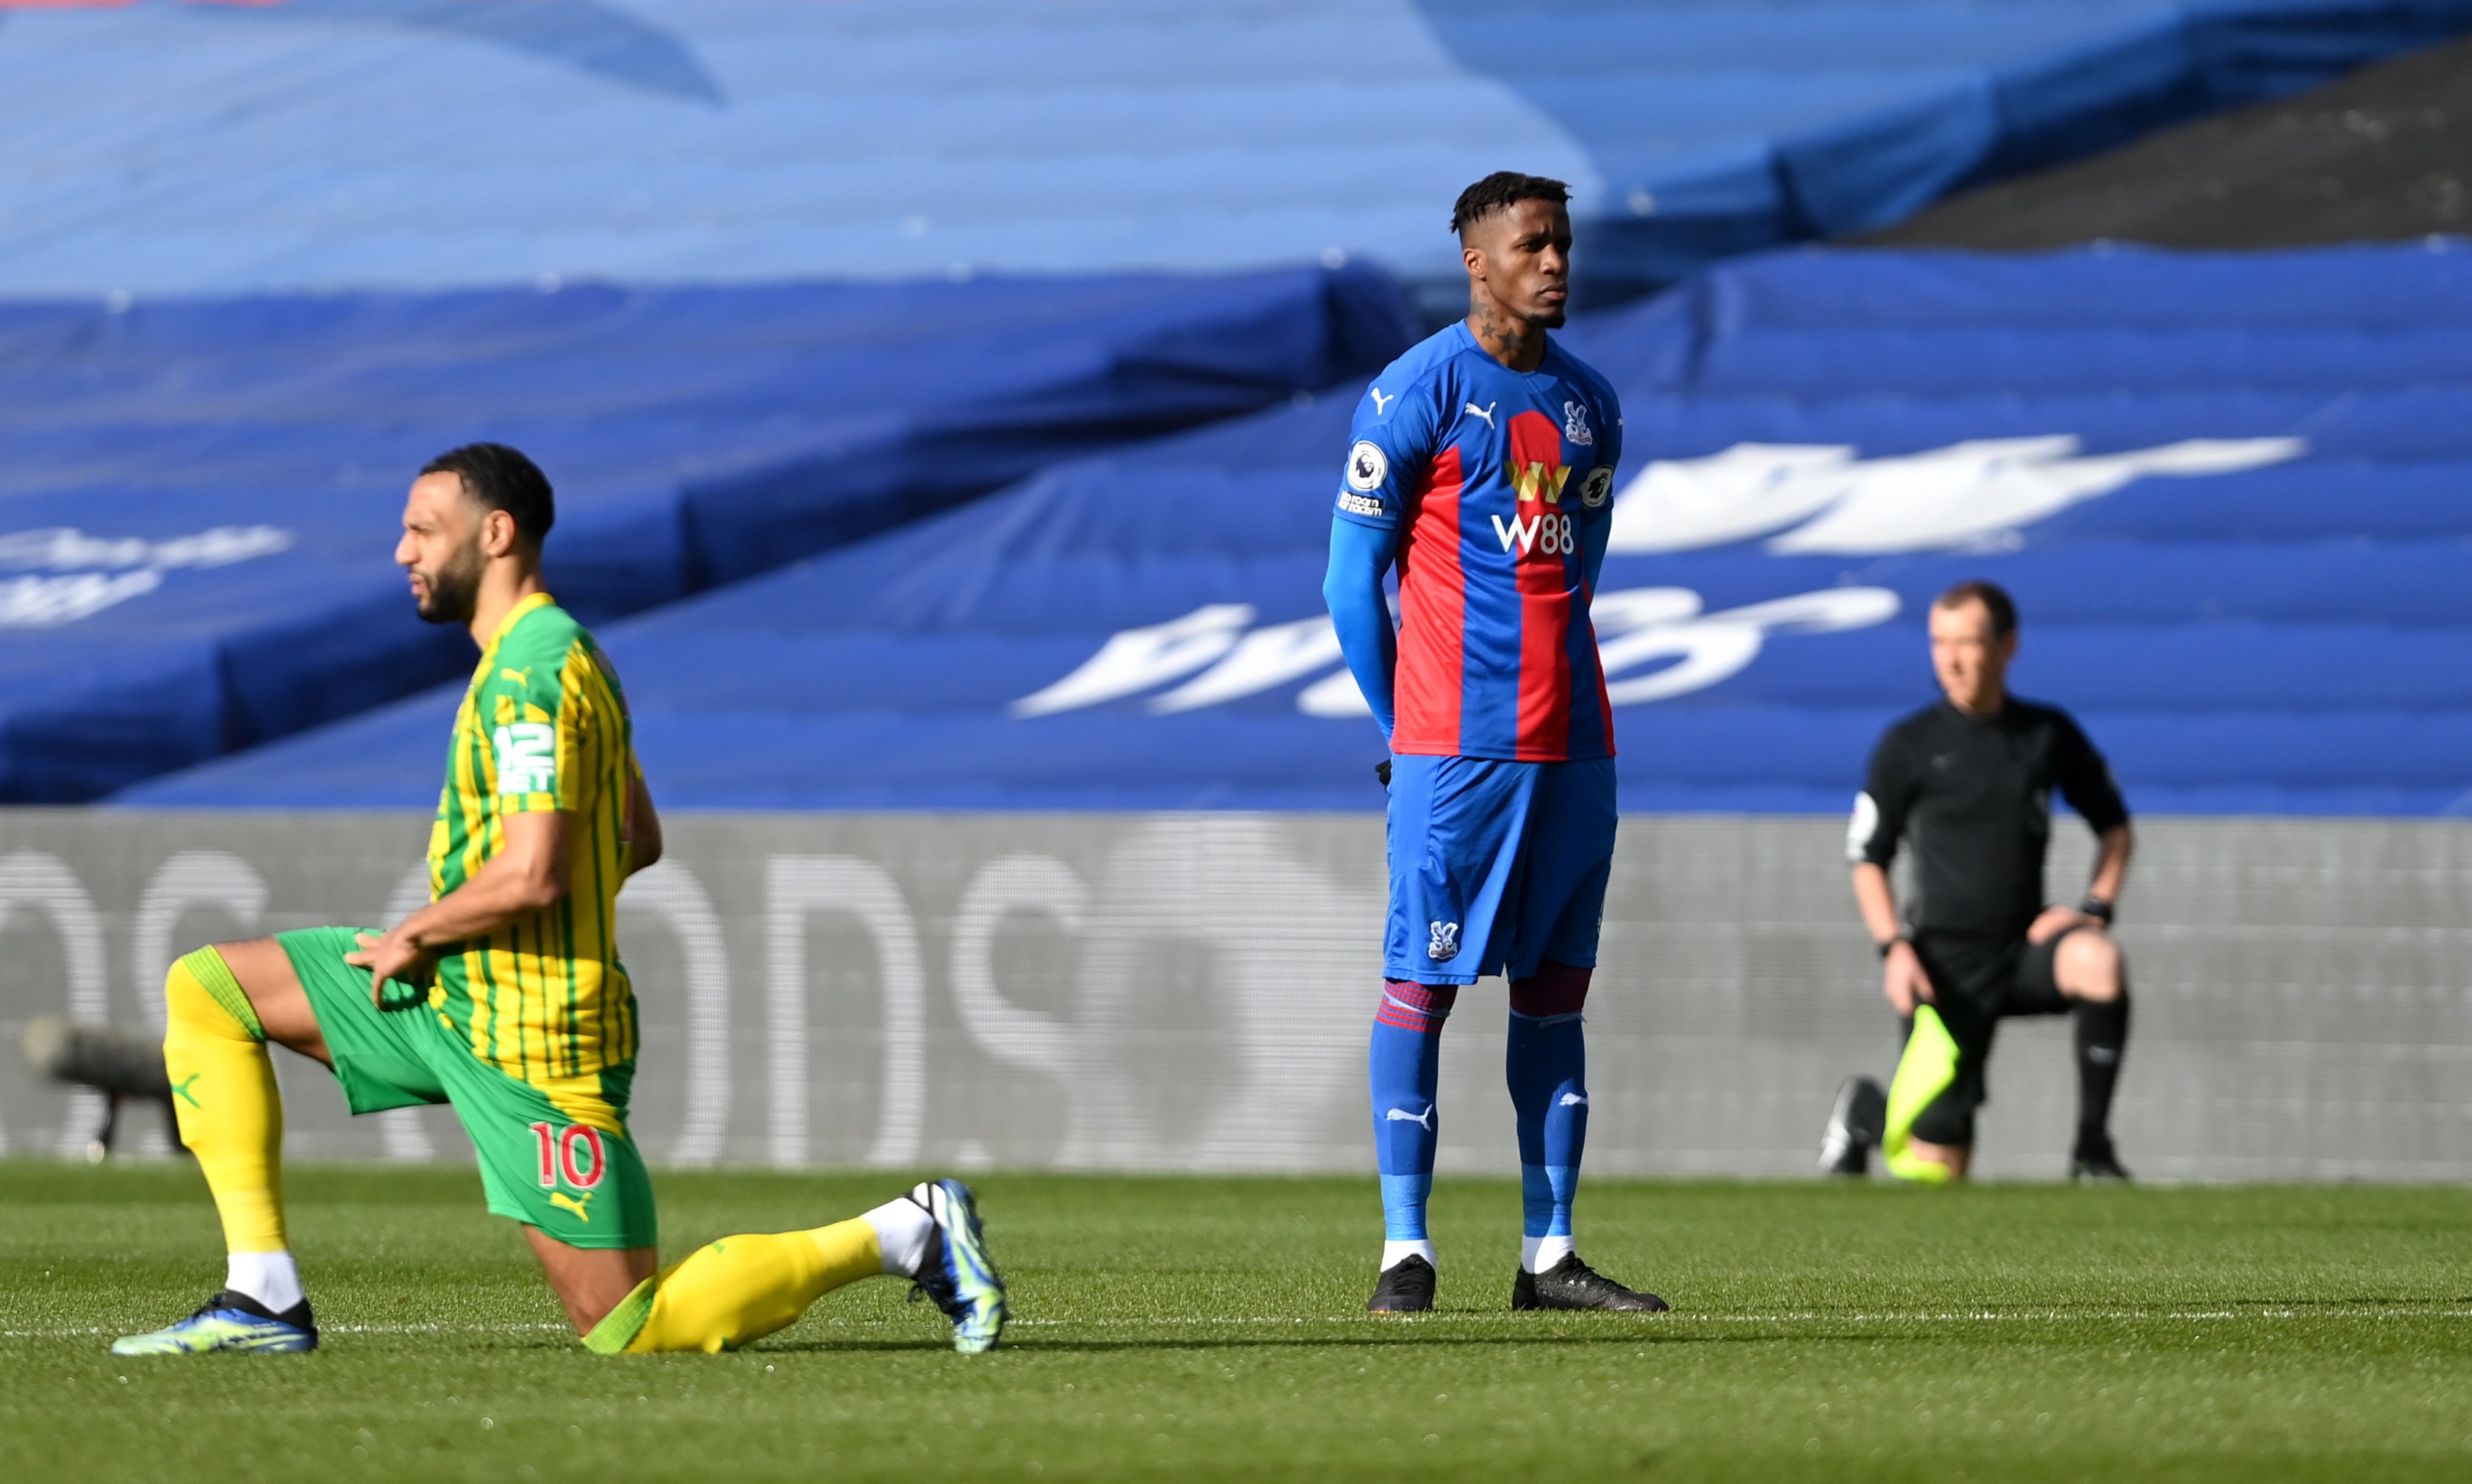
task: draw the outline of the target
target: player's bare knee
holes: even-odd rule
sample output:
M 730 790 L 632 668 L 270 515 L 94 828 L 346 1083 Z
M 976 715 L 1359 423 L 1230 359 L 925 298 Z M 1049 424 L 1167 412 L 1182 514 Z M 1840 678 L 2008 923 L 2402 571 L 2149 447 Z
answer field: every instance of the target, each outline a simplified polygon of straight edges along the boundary
M 331 1066 L 331 1057 L 304 988 L 282 947 L 273 936 L 214 945 L 263 1026 L 268 1040 Z
M 2062 991 L 2072 998 L 2107 1002 L 2119 998 L 2125 978 L 2125 959 L 2116 941 L 2101 930 L 2082 929 L 2069 933 L 2061 942 L 2055 968 Z
M 523 1230 L 550 1285 L 579 1336 L 589 1332 L 657 1268 L 657 1249 L 578 1248 L 527 1222 Z

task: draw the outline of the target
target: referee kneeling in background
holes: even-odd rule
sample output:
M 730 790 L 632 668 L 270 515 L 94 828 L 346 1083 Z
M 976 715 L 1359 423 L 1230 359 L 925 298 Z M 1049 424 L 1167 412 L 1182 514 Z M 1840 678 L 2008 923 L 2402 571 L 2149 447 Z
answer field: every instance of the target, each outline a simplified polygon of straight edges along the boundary
M 1875 1138 L 1896 1177 L 1941 1184 L 1965 1175 L 1996 1024 L 2005 1017 L 2073 1014 L 2080 1097 L 2072 1177 L 2126 1180 L 2106 1127 L 2129 1017 L 2126 962 L 2107 930 L 2132 850 L 2127 812 L 2104 761 L 2066 713 L 2008 696 L 2004 678 L 2017 648 L 2017 613 L 2008 594 L 1988 581 L 1966 581 L 1940 595 L 1928 615 L 1933 662 L 1944 699 L 1895 722 L 1876 746 L 1848 834 L 1855 897 L 1884 963 L 1884 994 L 1906 1023 L 1905 1050 L 1885 1098 L 1874 1081 L 1856 1077 L 1841 1092 L 1820 1157 L 1823 1171 L 1861 1174 Z M 2043 882 L 2055 786 L 2100 837 L 2100 854 L 2085 899 L 2077 907 L 2044 906 Z M 1902 840 L 1912 841 L 1916 890 L 1901 923 L 1888 869 Z

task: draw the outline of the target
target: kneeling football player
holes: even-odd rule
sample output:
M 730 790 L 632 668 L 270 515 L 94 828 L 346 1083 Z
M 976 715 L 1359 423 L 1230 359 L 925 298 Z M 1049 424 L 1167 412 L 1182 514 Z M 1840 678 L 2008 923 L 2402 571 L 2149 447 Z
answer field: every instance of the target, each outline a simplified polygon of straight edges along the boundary
M 732 1350 L 790 1325 L 824 1292 L 885 1274 L 916 1283 L 951 1319 L 957 1350 L 993 1348 L 1006 1320 L 1006 1292 L 987 1254 L 970 1190 L 955 1180 L 933 1181 L 859 1216 L 808 1230 L 727 1237 L 660 1268 L 653 1190 L 626 1119 L 637 1044 L 637 1010 L 613 935 L 618 885 L 660 855 L 660 824 L 635 756 L 618 676 L 593 640 L 541 587 L 540 553 L 555 513 L 550 483 L 520 452 L 478 443 L 435 459 L 411 486 L 397 554 L 424 620 L 466 624 L 483 652 L 456 721 L 429 857 L 433 901 L 387 931 L 318 928 L 197 950 L 168 973 L 165 1053 L 182 1142 L 196 1155 L 219 1209 L 229 1256 L 225 1287 L 188 1319 L 114 1344 L 116 1354 L 309 1351 L 319 1334 L 287 1236 L 280 1191 L 281 1104 L 268 1045 L 274 1041 L 329 1067 L 355 1115 L 425 1103 L 451 1103 L 474 1143 L 490 1211 L 519 1222 L 582 1342 L 597 1353 Z
M 1889 1089 L 1859 1076 L 1843 1086 L 1822 1143 L 1823 1171 L 1864 1174 L 1874 1139 L 1892 1176 L 1934 1185 L 1964 1178 L 1971 1159 L 1977 1109 L 1987 1100 L 1986 1068 L 1999 1022 L 2022 1016 L 2072 1016 L 2080 1084 L 2080 1119 L 2069 1167 L 2074 1180 L 2127 1180 L 2107 1123 L 2130 1021 L 2127 959 L 2108 930 L 2133 849 L 2129 812 L 2103 757 L 2067 713 L 2008 695 L 2005 680 L 2018 645 L 2016 605 L 1996 584 L 1969 580 L 1943 592 L 1928 614 L 1932 657 L 1943 698 L 1895 722 L 1877 744 L 1848 834 L 1854 895 L 1883 961 L 1883 994 L 1905 1023 L 1905 1048 Z M 2042 894 L 2056 788 L 2099 839 L 2093 877 L 2080 906 L 2046 905 Z M 1901 915 L 1889 872 L 1903 840 L 1913 842 L 1916 890 Z

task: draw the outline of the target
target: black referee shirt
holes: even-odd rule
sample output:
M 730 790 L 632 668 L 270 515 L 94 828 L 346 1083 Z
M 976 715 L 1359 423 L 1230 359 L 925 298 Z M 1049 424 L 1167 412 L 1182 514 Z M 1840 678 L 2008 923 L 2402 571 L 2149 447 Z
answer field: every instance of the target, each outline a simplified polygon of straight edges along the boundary
M 2043 876 L 2051 827 L 2051 791 L 2056 786 L 2097 834 L 2127 821 L 2128 813 L 2104 761 L 2072 718 L 2058 709 L 2010 698 L 1993 718 L 1972 718 L 1943 699 L 1898 721 L 1884 735 L 1871 759 L 1865 790 L 1857 801 L 1848 836 L 1848 859 L 1889 867 L 1902 841 L 1912 839 L 1917 887 L 1904 906 L 1911 930 L 2020 937 L 2046 902 Z

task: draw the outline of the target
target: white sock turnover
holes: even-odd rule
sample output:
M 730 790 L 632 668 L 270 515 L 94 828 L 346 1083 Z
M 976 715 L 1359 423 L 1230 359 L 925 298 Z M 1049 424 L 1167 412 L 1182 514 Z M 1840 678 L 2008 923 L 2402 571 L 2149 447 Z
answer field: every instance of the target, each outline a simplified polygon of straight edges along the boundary
M 1522 1237 L 1522 1268 L 1532 1274 L 1543 1273 L 1576 1251 L 1574 1238 L 1568 1235 L 1540 1237 Z
M 1428 1238 L 1403 1241 L 1385 1240 L 1380 1269 L 1387 1272 L 1410 1256 L 1421 1257 L 1430 1264 L 1438 1266 L 1434 1245 Z
M 250 1297 L 278 1315 L 303 1301 L 305 1295 L 295 1259 L 287 1249 L 273 1252 L 228 1253 L 226 1289 Z
M 934 1223 L 928 1212 L 915 1201 L 901 1197 L 865 1213 L 865 1217 L 876 1232 L 882 1253 L 882 1272 L 896 1276 L 915 1276 L 923 1260 Z

